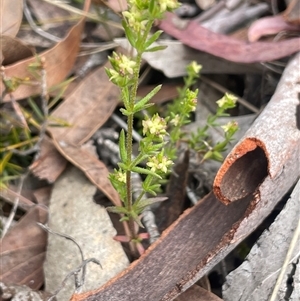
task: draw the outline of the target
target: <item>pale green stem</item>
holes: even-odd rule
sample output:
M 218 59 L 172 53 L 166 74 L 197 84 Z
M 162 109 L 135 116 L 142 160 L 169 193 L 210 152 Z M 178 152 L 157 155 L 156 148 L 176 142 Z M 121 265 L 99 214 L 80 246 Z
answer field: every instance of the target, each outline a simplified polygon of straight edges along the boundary
M 138 52 L 136 59 L 136 68 L 134 69 L 133 84 L 130 95 L 130 110 L 134 111 L 133 110 L 137 93 L 139 78 L 139 73 L 142 60 L 142 52 Z M 128 162 L 127 163 L 129 167 L 131 165 L 132 157 L 132 143 L 133 121 L 133 114 L 130 114 L 127 119 L 127 127 L 128 127 L 126 140 L 127 144 L 127 158 Z M 127 198 L 127 204 L 128 204 L 127 208 L 128 212 L 131 212 L 133 203 L 132 200 L 132 191 L 131 170 L 127 171 L 126 172 Z M 132 235 L 132 239 L 136 239 L 137 237 L 135 229 L 135 222 L 133 218 L 129 215 L 129 227 Z M 149 22 L 146 27 L 144 35 L 142 39 L 142 45 L 144 44 L 152 27 L 153 22 Z

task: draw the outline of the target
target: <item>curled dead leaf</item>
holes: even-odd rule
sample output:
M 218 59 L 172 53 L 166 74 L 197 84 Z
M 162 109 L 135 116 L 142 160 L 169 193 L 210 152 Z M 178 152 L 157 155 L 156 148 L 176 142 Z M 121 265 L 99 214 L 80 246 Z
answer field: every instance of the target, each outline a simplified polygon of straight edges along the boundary
M 0 256 L 1 268 L 0 281 L 22 285 L 23 283 L 33 289 L 39 289 L 43 283 L 43 271 L 42 267 L 45 256 L 47 236 L 47 233 L 38 226 L 37 222 L 45 223 L 47 219 L 46 211 L 36 206 L 31 208 L 21 220 L 12 228 L 8 232 L 4 238 L 0 242 Z
M 85 19 L 83 16 L 78 23 L 72 27 L 65 39 L 58 43 L 51 49 L 41 53 L 38 56 L 45 58 L 45 68 L 47 80 L 47 86 L 50 87 L 63 81 L 70 71 L 74 63 L 79 49 L 81 37 L 81 33 Z M 32 76 L 28 70 L 28 65 L 35 63 L 36 58 L 32 57 L 33 58 L 26 59 L 9 66 L 5 67 L 5 74 L 7 77 L 32 78 Z M 41 85 L 36 84 L 32 85 L 20 85 L 17 90 L 12 93 L 13 96 L 16 100 L 24 98 L 41 92 Z M 84 11 L 88 11 L 90 3 L 90 0 L 85 0 Z M 1 82 L 0 89 L 0 94 L 2 94 L 4 90 L 3 84 Z M 8 96 L 3 101 L 9 101 Z
M 0 34 L 3 35 L 8 35 L 12 37 L 16 36 L 19 30 L 21 23 L 23 15 L 23 1 L 17 0 L 9 0 L 11 1 L 4 0 L 0 0 L 0 11 L 1 9 L 0 18 L 0 23 L 1 25 L 0 30 Z
M 0 43 L 3 56 L 3 60 L 2 65 L 8 65 L 17 62 L 17 61 L 25 59 L 34 55 L 34 52 L 20 40 L 16 38 L 14 38 L 10 36 L 2 35 L 0 38 Z
M 255 42 L 251 43 L 243 41 L 224 35 L 215 33 L 205 28 L 195 21 L 187 22 L 178 18 L 173 13 L 167 13 L 165 18 L 160 22 L 159 27 L 167 33 L 181 41 L 184 44 L 195 49 L 206 52 L 233 62 L 250 63 L 270 61 L 288 56 L 300 50 L 300 38 L 294 38 L 282 41 L 274 42 Z

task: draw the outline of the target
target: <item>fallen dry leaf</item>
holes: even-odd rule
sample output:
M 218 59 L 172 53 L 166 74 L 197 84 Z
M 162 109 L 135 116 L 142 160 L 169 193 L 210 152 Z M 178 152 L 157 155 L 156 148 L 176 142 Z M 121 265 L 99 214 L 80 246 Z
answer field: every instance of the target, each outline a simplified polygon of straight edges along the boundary
M 47 84 L 48 88 L 63 81 L 68 74 L 72 67 L 76 58 L 78 50 L 80 45 L 82 28 L 83 28 L 85 18 L 83 17 L 77 24 L 73 26 L 66 37 L 52 48 L 39 54 L 39 56 L 45 58 L 45 68 L 47 76 Z M 21 61 L 5 68 L 5 74 L 7 77 L 32 78 L 32 76 L 28 70 L 28 66 L 36 61 L 35 57 Z M 11 93 L 16 100 L 24 98 L 41 92 L 41 85 L 36 84 L 34 85 L 21 85 L 15 92 Z M 90 0 L 85 1 L 84 11 L 88 10 L 90 4 Z M 4 87 L 1 82 L 0 90 L 0 94 L 3 94 Z M 8 96 L 3 100 L 8 101 Z
M 243 63 L 250 63 L 270 61 L 290 55 L 300 50 L 300 38 L 296 38 L 275 42 L 255 42 L 251 43 L 243 41 L 224 35 L 215 33 L 203 27 L 195 21 L 186 21 L 180 19 L 171 13 L 167 13 L 165 19 L 160 22 L 159 27 L 168 34 L 176 38 L 186 45 L 195 49 L 207 52 L 214 55 L 231 61 Z
M 104 65 L 85 78 L 53 113 L 53 117 L 61 119 L 71 125 L 68 127 L 49 127 L 48 129 L 59 152 L 55 151 L 51 145 L 47 146 L 43 143 L 42 148 L 42 157 L 32 165 L 32 172 L 39 177 L 52 182 L 61 174 L 65 167 L 61 162 L 65 162 L 61 155 L 62 155 L 85 173 L 90 180 L 116 204 L 120 204 L 119 197 L 107 178 L 108 171 L 104 164 L 81 147 L 94 133 L 97 129 L 101 127 L 111 115 L 119 102 L 119 89 L 109 81 L 105 72 Z M 51 154 L 51 159 L 48 155 Z
M 212 293 L 197 285 L 194 285 L 184 292 L 179 296 L 174 300 L 176 301 L 223 301 L 219 297 Z
M 143 54 L 143 59 L 153 68 L 161 71 L 169 78 L 173 78 L 185 76 L 187 74 L 186 67 L 191 61 L 195 61 L 199 64 L 202 65 L 201 74 L 218 74 L 222 73 L 229 74 L 245 74 L 245 72 L 250 73 L 261 73 L 262 69 L 260 64 L 252 64 L 245 66 L 245 64 L 233 62 L 224 59 L 207 53 L 196 50 L 186 46 L 179 41 L 167 39 L 161 39 L 158 43 L 154 43 L 153 46 L 163 46 L 167 47 L 159 52 L 159 56 L 154 52 L 148 52 Z M 124 38 L 118 38 L 114 40 L 124 49 L 130 49 L 130 43 Z
M 33 194 L 38 204 L 47 206 L 48 208 L 50 201 L 50 199 L 52 191 L 52 186 L 46 186 L 41 188 L 40 188 L 33 191 Z
M 23 1 L 17 0 L 9 0 L 11 1 L 4 0 L 0 0 L 0 23 L 1 25 L 0 30 L 0 34 L 3 35 L 8 35 L 12 37 L 16 36 L 19 30 L 23 16 Z
M 23 284 L 28 286 L 33 289 L 39 289 L 43 283 L 43 270 L 42 266 L 45 258 L 46 245 L 47 237 L 47 233 L 36 224 L 38 222 L 45 223 L 47 219 L 46 211 L 34 205 L 26 214 L 14 227 L 10 229 L 4 238 L 0 242 L 0 255 L 1 269 L 0 280 L 6 283 Z
M 127 1 L 125 0 L 92 0 L 92 2 L 97 4 L 104 5 L 105 5 L 111 9 L 116 13 L 121 12 L 127 9 Z
M 49 183 L 53 183 L 59 176 L 65 168 L 67 164 L 67 160 L 58 152 L 53 144 L 52 140 L 46 137 L 45 137 L 41 144 L 40 151 L 40 155 L 38 158 L 30 167 L 31 172 L 36 176 L 41 179 L 46 179 Z
M 34 55 L 34 52 L 20 40 L 16 38 L 10 36 L 2 35 L 0 38 L 0 43 L 3 56 L 3 60 L 2 65 L 8 65 L 16 62 L 20 60 L 25 59 Z
M 288 2 L 290 3 L 289 4 L 287 8 L 284 12 L 283 15 L 286 21 L 293 24 L 300 25 L 300 4 L 299 0 L 292 0 Z
M 99 160 L 95 156 L 91 155 L 89 151 L 83 149 L 79 146 L 71 145 L 64 143 L 59 143 L 54 139 L 54 144 L 61 154 L 69 161 L 82 170 L 92 183 L 96 185 L 117 207 L 122 205 L 118 194 L 110 182 L 108 178 L 109 172 L 107 168 L 104 163 Z
M 69 95 L 65 100 L 50 116 L 61 119 L 72 125 L 68 127 L 49 127 L 48 129 L 52 136 L 58 141 L 63 141 L 73 145 L 81 145 L 88 140 L 101 125 L 103 125 L 110 116 L 119 102 L 119 89 L 109 81 L 104 68 L 106 66 L 102 66 L 85 78 Z
M 18 189 L 16 186 L 10 185 L 8 188 L 1 190 L 1 198 L 5 199 L 5 201 L 12 205 L 15 203 L 15 199 L 19 197 L 19 201 L 18 208 L 24 211 L 27 211 L 35 204 L 32 200 L 31 202 L 32 197 L 32 193 L 28 191 L 27 190 L 25 194 L 23 190 L 21 195 L 17 193 Z M 29 192 L 29 196 L 27 196 L 27 192 Z

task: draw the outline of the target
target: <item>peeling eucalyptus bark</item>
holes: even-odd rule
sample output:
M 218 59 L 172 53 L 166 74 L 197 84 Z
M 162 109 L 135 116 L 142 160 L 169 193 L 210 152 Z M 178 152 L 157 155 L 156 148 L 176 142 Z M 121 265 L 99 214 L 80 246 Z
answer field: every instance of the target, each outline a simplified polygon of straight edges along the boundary
M 195 206 L 185 211 L 162 235 L 146 252 L 141 258 L 131 264 L 129 268 L 98 289 L 84 294 L 74 294 L 71 301 L 130 301 L 158 300 L 165 301 L 172 300 L 182 292 L 186 290 L 204 275 L 230 252 L 247 236 L 254 231 L 297 180 L 299 176 L 300 156 L 300 132 L 297 127 L 295 115 L 298 102 L 297 86 L 300 76 L 299 64 L 300 53 L 289 62 L 276 91 L 267 107 L 232 152 L 228 155 L 215 180 L 215 190 L 222 202 L 211 192 Z

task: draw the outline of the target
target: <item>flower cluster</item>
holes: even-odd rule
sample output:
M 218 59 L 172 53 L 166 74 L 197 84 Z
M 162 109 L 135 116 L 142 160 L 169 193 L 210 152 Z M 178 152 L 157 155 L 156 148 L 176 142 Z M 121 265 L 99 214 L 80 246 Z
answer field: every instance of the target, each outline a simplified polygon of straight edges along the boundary
M 173 162 L 167 158 L 164 154 L 163 150 L 156 156 L 154 156 L 150 157 L 148 163 L 147 161 L 147 166 L 149 166 L 153 172 L 157 173 L 161 173 L 161 172 L 165 174 L 168 173 L 168 169 L 172 164 L 173 166 Z
M 145 14 L 135 6 L 132 6 L 130 10 L 131 11 L 125 11 L 122 13 L 124 18 L 125 18 L 131 28 L 137 32 L 143 31 L 146 29 L 146 25 L 148 21 L 149 20 L 145 19 Z
M 142 121 L 143 129 L 143 134 L 146 135 L 151 136 L 155 136 L 159 138 L 159 139 L 163 139 L 163 137 L 167 134 L 166 130 L 167 126 L 167 123 L 165 119 L 161 117 L 157 114 L 156 114 L 151 117 L 153 118 L 146 118 L 148 119 Z
M 197 98 L 198 90 L 194 91 L 187 89 L 186 93 L 186 97 L 184 99 L 181 103 L 184 107 L 187 115 L 188 114 L 196 110 L 197 102 Z
M 179 2 L 176 0 L 129 0 L 129 7 L 128 11 L 122 12 L 123 16 L 127 23 L 129 27 L 138 33 L 146 30 L 146 25 L 150 22 L 154 21 L 156 19 L 160 19 L 166 11 L 171 11 L 179 7 Z
M 163 13 L 167 11 L 171 11 L 179 7 L 179 2 L 176 0 L 158 0 L 158 3 L 160 7 L 160 12 Z
M 231 121 L 229 122 L 225 125 L 221 126 L 221 129 L 222 127 L 226 135 L 230 135 L 231 136 L 237 131 L 238 127 L 238 123 L 235 121 Z
M 126 55 L 120 54 L 113 52 L 113 56 L 108 58 L 113 68 L 106 68 L 106 72 L 109 77 L 109 80 L 113 82 L 115 84 L 121 87 L 123 87 L 129 84 L 132 78 L 132 76 L 134 72 L 134 68 L 136 68 L 136 62 L 133 60 L 129 59 Z
M 199 76 L 199 74 L 202 68 L 203 67 L 195 62 L 197 61 L 193 61 L 187 66 L 187 70 L 188 76 L 189 76 L 193 78 L 198 78 Z
M 217 101 L 218 107 L 225 111 L 226 110 L 232 108 L 234 108 L 236 105 L 237 97 L 229 93 L 225 93 L 225 94 L 221 99 Z

